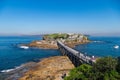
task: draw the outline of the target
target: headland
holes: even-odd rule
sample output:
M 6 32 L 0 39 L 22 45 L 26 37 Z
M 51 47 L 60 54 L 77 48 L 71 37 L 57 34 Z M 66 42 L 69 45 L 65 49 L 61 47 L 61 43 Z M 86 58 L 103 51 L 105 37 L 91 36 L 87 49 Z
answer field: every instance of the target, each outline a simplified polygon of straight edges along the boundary
M 74 68 L 74 66 L 71 61 L 70 61 L 68 57 L 64 56 L 56 56 L 54 57 L 46 58 L 42 60 L 42 61 L 37 63 L 37 66 L 36 66 L 30 70 L 26 73 L 25 74 L 24 76 L 19 79 L 20 80 L 61 80 L 63 75 L 66 74 L 64 75 L 68 75 L 69 71 Z

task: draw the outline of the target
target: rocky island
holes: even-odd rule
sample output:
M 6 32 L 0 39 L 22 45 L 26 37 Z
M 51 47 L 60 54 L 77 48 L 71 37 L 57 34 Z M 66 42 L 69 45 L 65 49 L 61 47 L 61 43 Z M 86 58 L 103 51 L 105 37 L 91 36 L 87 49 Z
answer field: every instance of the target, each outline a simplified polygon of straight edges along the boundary
M 34 47 L 45 49 L 58 49 L 57 42 L 57 40 L 61 41 L 63 43 L 68 46 L 72 48 L 76 45 L 77 45 L 90 42 L 87 37 L 87 36 L 80 34 L 76 34 L 62 33 L 53 33 L 55 34 L 50 34 L 44 35 L 42 40 L 34 41 L 29 44 L 25 44 L 27 45 L 25 46 Z

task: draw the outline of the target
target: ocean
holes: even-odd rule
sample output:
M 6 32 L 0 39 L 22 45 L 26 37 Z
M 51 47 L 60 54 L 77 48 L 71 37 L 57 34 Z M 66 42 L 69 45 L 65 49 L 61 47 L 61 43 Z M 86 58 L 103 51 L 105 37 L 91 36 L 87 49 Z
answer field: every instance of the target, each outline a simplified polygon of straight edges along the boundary
M 120 37 L 89 37 L 90 41 L 91 40 L 93 41 L 89 43 L 76 46 L 75 49 L 87 55 L 101 57 L 109 56 L 116 57 L 120 56 Z
M 59 50 L 58 50 L 48 49 L 50 50 L 42 49 L 33 48 L 27 49 L 22 49 L 15 45 L 27 43 L 29 43 L 33 41 L 34 40 L 41 40 L 42 38 L 42 36 L 5 36 L 1 36 L 0 39 L 0 71 L 6 70 L 13 69 L 19 66 L 28 62 L 35 61 L 39 61 L 40 59 L 52 56 L 55 56 L 60 55 L 60 54 Z M 107 56 L 111 56 L 116 57 L 120 56 L 120 48 L 116 48 L 113 46 L 117 45 L 120 46 L 120 37 L 90 37 L 88 38 L 94 42 L 91 42 L 87 44 L 84 44 L 78 45 L 74 48 L 77 50 L 88 55 L 92 55 L 100 57 Z
M 34 40 L 41 40 L 42 38 L 42 36 L 1 36 L 0 39 L 0 72 L 4 70 L 7 70 L 8 71 L 19 66 L 28 62 L 35 61 L 39 61 L 40 59 L 52 56 L 56 56 L 61 54 L 60 53 L 58 50 L 54 50 L 38 49 L 34 48 L 33 50 L 33 48 L 29 49 L 22 49 L 17 46 L 19 44 L 29 43 L 33 41 Z

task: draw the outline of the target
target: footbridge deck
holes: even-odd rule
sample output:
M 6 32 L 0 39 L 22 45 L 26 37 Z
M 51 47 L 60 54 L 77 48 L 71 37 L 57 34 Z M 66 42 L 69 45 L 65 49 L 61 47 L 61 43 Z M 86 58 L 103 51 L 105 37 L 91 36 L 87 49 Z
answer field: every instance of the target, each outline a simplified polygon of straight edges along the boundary
M 80 65 L 81 64 L 86 63 L 92 65 L 95 63 L 96 59 L 95 59 L 92 57 L 91 57 L 79 52 L 79 51 L 73 49 L 67 46 L 60 41 L 57 41 L 57 43 L 58 47 L 62 54 L 63 55 L 65 55 L 69 57 L 69 58 L 76 67 Z

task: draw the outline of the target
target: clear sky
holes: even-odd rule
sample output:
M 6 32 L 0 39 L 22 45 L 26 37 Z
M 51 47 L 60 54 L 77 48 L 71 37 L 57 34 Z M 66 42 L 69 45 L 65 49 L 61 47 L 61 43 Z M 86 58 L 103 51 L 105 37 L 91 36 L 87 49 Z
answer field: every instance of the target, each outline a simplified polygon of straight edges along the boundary
M 67 32 L 71 33 L 71 32 L 96 35 L 120 35 L 120 0 L 0 0 L 0 34 L 35 34 L 46 33 L 63 32 Z

